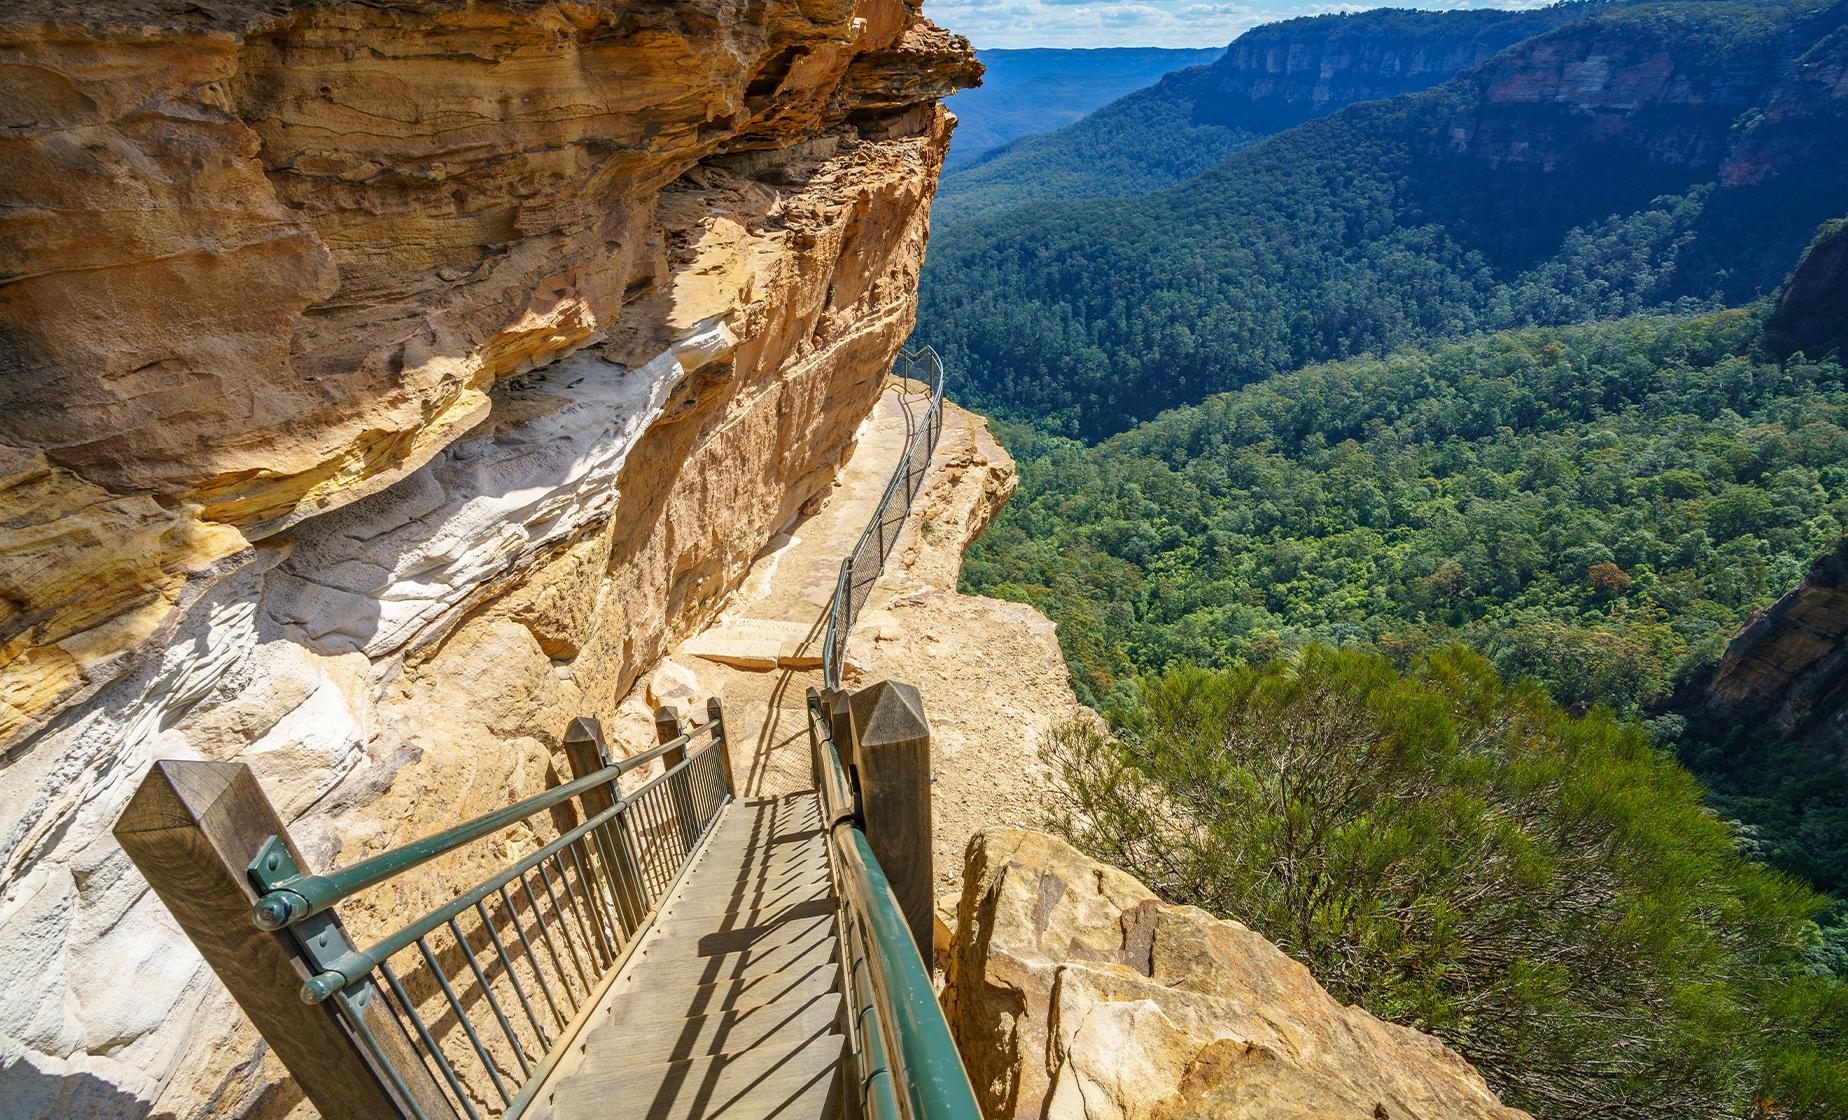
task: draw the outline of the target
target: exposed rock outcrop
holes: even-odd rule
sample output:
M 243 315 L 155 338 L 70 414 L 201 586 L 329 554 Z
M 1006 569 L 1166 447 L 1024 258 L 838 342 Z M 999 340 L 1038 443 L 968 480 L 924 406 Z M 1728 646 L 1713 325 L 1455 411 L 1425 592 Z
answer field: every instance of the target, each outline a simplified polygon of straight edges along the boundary
M 1499 165 L 1529 166 L 1548 172 L 1567 165 L 1598 165 L 1611 175 L 1658 175 L 1666 187 L 1674 182 L 1670 167 L 1715 174 L 1723 188 L 1757 184 L 1791 171 L 1826 182 L 1840 166 L 1838 132 L 1848 118 L 1848 85 L 1840 77 L 1848 52 L 1848 5 L 1837 3 L 1792 19 L 1740 5 L 1734 20 L 1716 29 L 1702 11 L 1665 8 L 1642 14 L 1619 8 L 1564 26 L 1494 58 L 1466 77 L 1479 95 L 1450 121 L 1442 147 Z
M 1831 753 L 1848 766 L 1848 538 L 1842 538 L 1830 552 L 1817 559 L 1801 583 L 1768 608 L 1756 614 L 1731 642 L 1705 688 L 1704 716 L 1736 726 L 1762 726 L 1791 741 L 1802 742 Z
M 1766 322 L 1766 344 L 1782 359 L 1800 351 L 1814 358 L 1848 350 L 1848 217 L 1827 223 L 1818 233 L 1780 293 L 1776 306 Z
M 1133 878 L 1041 833 L 994 829 L 971 842 L 943 1000 L 988 1120 L 1522 1120 L 1527 1114 L 1502 1106 L 1467 1062 L 1430 1036 L 1376 1019 L 1327 995 L 1303 966 L 1239 923 L 1218 920 L 1198 909 L 1166 905 Z
M 1588 4 L 1556 4 L 1535 10 L 1426 11 L 1387 9 L 1285 20 L 1255 28 L 1234 40 L 1223 57 L 1195 77 L 1177 76 L 1168 81 L 1196 84 L 1194 122 L 1222 124 L 1262 134 L 1280 131 L 1353 102 L 1382 99 L 1426 89 L 1479 65 L 1506 48 L 1587 14 Z
M 411 0 L 384 3 L 152 0 L 106 5 L 27 0 L 0 15 L 0 79 L 9 91 L 0 157 L 0 683 L 0 937 L 0 1097 L 29 1115 L 285 1115 L 305 1106 L 106 834 L 152 757 L 248 761 L 317 867 L 347 862 L 542 786 L 564 765 L 558 742 L 572 715 L 612 716 L 618 700 L 735 588 L 761 545 L 829 486 L 910 327 L 931 199 L 950 124 L 933 101 L 973 75 L 967 44 L 932 28 L 903 0 L 828 5 Z M 360 937 L 417 900 L 399 896 L 342 909 Z

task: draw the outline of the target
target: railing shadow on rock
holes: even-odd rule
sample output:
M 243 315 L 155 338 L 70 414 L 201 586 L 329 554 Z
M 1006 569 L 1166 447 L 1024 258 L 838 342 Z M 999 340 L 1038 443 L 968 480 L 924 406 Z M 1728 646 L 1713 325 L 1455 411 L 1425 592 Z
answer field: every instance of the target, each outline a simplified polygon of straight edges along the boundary
M 246 765 L 179 761 L 157 762 L 115 827 L 122 846 L 323 1116 L 453 1120 L 519 1116 L 579 1032 L 733 795 L 722 711 L 714 699 L 706 726 L 686 735 L 666 712 L 658 747 L 613 763 L 595 720 L 574 720 L 564 744 L 577 778 L 534 796 L 336 871 L 312 874 Z M 336 904 L 518 825 L 540 832 L 548 816 L 557 835 L 361 949 L 335 911 Z M 661 770 L 625 793 L 619 780 L 657 762 Z
M 823 677 L 828 689 L 841 688 L 849 632 L 894 548 L 925 475 L 943 427 L 944 370 L 940 358 L 930 346 L 902 350 L 895 362 L 891 378 L 904 383 L 923 385 L 927 402 L 922 415 L 914 416 L 905 451 L 886 486 L 870 521 L 841 565 L 825 621 L 823 641 Z

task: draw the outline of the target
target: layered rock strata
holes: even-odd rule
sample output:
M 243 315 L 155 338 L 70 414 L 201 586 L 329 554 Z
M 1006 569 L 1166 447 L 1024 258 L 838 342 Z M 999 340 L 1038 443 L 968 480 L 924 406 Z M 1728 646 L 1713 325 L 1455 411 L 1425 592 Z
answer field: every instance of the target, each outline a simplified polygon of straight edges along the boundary
M 1426 89 L 1479 65 L 1506 48 L 1586 14 L 1589 5 L 1557 4 L 1534 10 L 1423 11 L 1390 9 L 1285 20 L 1255 28 L 1234 40 L 1223 57 L 1192 80 L 1199 90 L 1192 119 L 1197 123 L 1219 123 L 1262 134 L 1277 132 L 1354 102 L 1383 99 Z
M 1465 77 L 1477 96 L 1448 122 L 1439 151 L 1463 153 L 1486 162 L 1549 171 L 1568 166 L 1601 166 L 1609 175 L 1655 175 L 1667 186 L 1675 183 L 1673 168 L 1715 177 L 1722 188 L 1757 186 L 1781 177 L 1806 180 L 1793 188 L 1806 193 L 1836 179 L 1844 168 L 1838 138 L 1848 115 L 1848 5 L 1838 2 L 1787 20 L 1773 13 L 1740 8 L 1737 21 L 1717 34 L 1701 9 L 1664 10 L 1654 19 L 1635 18 L 1625 10 L 1607 11 L 1535 38 L 1492 59 Z
M 1818 558 L 1798 586 L 1752 618 L 1733 639 L 1706 684 L 1702 714 L 1717 723 L 1735 727 L 1762 728 L 1777 736 L 1807 744 L 1848 764 L 1848 537 L 1841 539 L 1831 551 Z
M 618 698 L 721 603 L 767 538 L 828 487 L 911 324 L 916 278 L 950 121 L 934 101 L 976 73 L 968 48 L 897 0 L 831 5 L 396 2 L 383 4 L 149 0 L 107 6 L 27 0 L 0 18 L 0 394 L 0 881 L 0 1098 L 26 1115 L 282 1116 L 308 1110 L 106 833 L 152 757 L 199 757 L 249 762 L 316 866 L 348 862 L 543 786 L 565 768 L 558 742 L 573 715 L 612 716 Z M 400 893 L 342 909 L 361 938 L 422 899 Z M 431 893 L 474 869 L 463 859 L 433 878 Z
M 1376 1019 L 1329 996 L 1305 969 L 1252 930 L 1189 907 L 1168 906 L 1128 874 L 1090 860 L 1065 843 L 1042 833 L 1002 829 L 979 833 L 970 844 L 943 1002 L 988 1120 L 1524 1120 L 1527 1114 L 1503 1106 L 1468 1063 L 1433 1037 Z

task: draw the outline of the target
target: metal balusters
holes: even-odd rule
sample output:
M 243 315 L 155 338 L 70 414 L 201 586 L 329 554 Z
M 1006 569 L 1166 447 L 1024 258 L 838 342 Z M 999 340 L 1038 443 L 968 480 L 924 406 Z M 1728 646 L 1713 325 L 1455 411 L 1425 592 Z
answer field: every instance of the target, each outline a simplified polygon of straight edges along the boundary
M 930 397 L 922 423 L 915 425 L 908 438 L 906 449 L 887 484 L 872 518 L 848 556 L 842 561 L 834 595 L 829 608 L 822 639 L 824 680 L 830 689 L 840 688 L 849 632 L 898 538 L 942 430 L 944 373 L 940 359 L 929 346 L 901 352 L 894 366 L 894 376 L 903 381 L 922 381 Z
M 402 1011 L 411 1022 L 423 1044 L 423 1049 L 435 1063 L 452 1093 L 455 1101 L 472 1120 L 480 1120 L 479 1115 L 456 1073 L 434 1039 L 398 977 L 388 963 L 381 963 L 378 970 L 385 978 Z
M 511 1047 L 523 1075 L 530 1075 L 531 1067 L 526 1057 L 524 1045 L 517 1035 L 493 991 L 489 979 L 471 950 L 456 921 L 453 917 L 447 924 L 453 938 L 460 949 L 481 991 Z
M 592 919 L 593 930 L 604 951 L 606 964 L 613 964 L 617 958 L 621 939 L 608 925 L 608 916 L 613 911 L 613 907 L 597 886 L 597 882 L 587 873 L 577 845 L 567 849 L 577 876 L 580 893 L 585 896 L 586 908 Z
M 517 909 L 503 885 L 499 893 L 511 921 L 528 958 L 536 983 L 549 1007 L 558 1027 L 562 1029 L 568 1021 L 561 1011 L 544 979 L 539 960 L 520 920 Z
M 570 983 L 570 975 L 566 970 L 543 914 L 539 903 L 525 874 L 519 877 L 520 885 L 528 900 L 534 920 L 552 962 L 571 1011 L 575 1013 L 578 1001 L 577 996 Z
M 593 720 L 573 721 L 573 781 L 339 869 L 313 874 L 243 766 L 169 763 L 171 774 L 157 766 L 138 796 L 146 810 L 125 814 L 117 829 L 155 857 L 159 845 L 142 840 L 172 819 L 191 821 L 219 803 L 244 808 L 251 828 L 218 839 L 219 864 L 204 868 L 219 913 L 257 899 L 248 919 L 267 935 L 249 943 L 309 974 L 299 993 L 309 1004 L 328 1001 L 341 1025 L 315 1035 L 331 1019 L 270 1014 L 277 1002 L 264 990 L 257 1019 L 288 1024 L 277 1052 L 301 1058 L 316 1102 L 333 1102 L 332 1112 L 436 1120 L 479 1120 L 496 1096 L 511 1116 L 522 1112 L 657 909 L 730 798 L 718 703 L 709 703 L 707 728 L 667 740 L 622 762 L 611 762 Z M 582 802 L 572 827 L 361 949 L 351 942 L 334 908 L 338 903 L 573 800 Z M 663 768 L 624 798 L 619 777 L 660 759 Z M 444 927 L 479 991 L 477 996 L 441 944 Z M 168 893 L 183 906 L 198 887 L 176 874 Z M 474 1019 L 484 1001 L 494 1023 L 488 1028 Z M 467 931 L 462 914 L 472 908 L 481 931 Z M 250 971 L 277 974 L 266 956 Z
M 416 941 L 416 946 L 426 965 L 436 980 L 444 997 L 448 1002 L 481 1064 L 485 1069 L 504 1103 L 511 1100 L 492 1060 L 477 1034 L 472 1021 L 457 996 L 444 970 L 429 947 L 425 938 L 419 937 Z
M 508 953 L 482 902 L 476 902 L 475 908 L 500 960 L 502 969 L 542 1049 L 549 1048 L 550 1044 L 548 1036 L 539 1021 L 519 979 L 516 965 Z
M 569 940 L 571 932 L 575 927 L 577 941 L 582 943 L 584 957 L 590 965 L 589 974 L 601 974 L 601 969 L 596 944 L 587 927 L 588 923 L 578 898 L 572 891 L 567 870 L 555 855 L 553 861 L 558 868 L 559 888 L 555 894 L 549 874 L 545 872 L 545 864 L 541 863 L 539 867 L 549 895 L 553 896 L 555 913 L 561 913 L 561 924 Z M 561 912 L 556 893 L 562 893 L 566 908 Z M 587 980 L 587 989 L 595 987 L 594 981 Z
M 583 991 L 583 997 L 574 999 L 574 1004 L 581 1004 L 582 998 L 587 997 L 594 986 L 590 978 L 592 970 L 586 970 L 576 942 L 572 937 L 567 914 L 561 906 L 542 863 L 533 869 L 539 873 L 540 883 L 551 906 L 550 912 L 557 929 L 559 941 L 565 946 L 565 951 L 575 970 Z

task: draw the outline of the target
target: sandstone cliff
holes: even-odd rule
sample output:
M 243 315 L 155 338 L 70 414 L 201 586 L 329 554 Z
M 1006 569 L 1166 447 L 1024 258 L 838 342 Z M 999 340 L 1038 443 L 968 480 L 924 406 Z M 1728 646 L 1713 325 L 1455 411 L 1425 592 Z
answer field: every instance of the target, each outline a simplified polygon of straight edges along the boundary
M 1489 61 L 1464 79 L 1477 95 L 1452 117 L 1439 148 L 1501 165 L 1528 166 L 1549 172 L 1566 166 L 1597 167 L 1608 177 L 1657 175 L 1664 187 L 1680 187 L 1674 168 L 1717 178 L 1722 188 L 1755 185 L 1798 171 L 1815 187 L 1843 170 L 1837 137 L 1848 118 L 1848 83 L 1842 76 L 1848 57 L 1848 4 L 1836 2 L 1795 17 L 1753 5 L 1641 9 L 1617 7 L 1538 37 Z
M 1756 614 L 1731 642 L 1705 685 L 1701 716 L 1730 726 L 1761 727 L 1778 736 L 1829 752 L 1848 766 L 1848 538 L 1843 538 L 1830 552 L 1817 559 L 1801 583 L 1768 608 Z
M 1766 322 L 1766 343 L 1779 358 L 1787 358 L 1799 350 L 1814 358 L 1848 351 L 1848 217 L 1825 224 L 1783 287 L 1774 310 Z
M 988 1120 L 1522 1120 L 1527 1114 L 1502 1106 L 1472 1067 L 1434 1038 L 1375 1018 L 1330 997 L 1302 966 L 1239 923 L 1218 920 L 1198 909 L 1166 905 L 1133 878 L 1045 834 L 1002 829 L 979 834 L 971 844 L 948 962 L 945 1005 Z
M 6 770 L 0 801 L 0 1093 L 9 1114 L 279 1116 L 306 1109 L 106 834 L 152 757 L 248 761 L 317 865 L 349 861 L 546 784 L 572 715 L 612 716 L 617 700 L 734 588 L 762 543 L 830 485 L 907 332 L 949 120 L 934 102 L 978 73 L 966 43 L 931 26 L 904 0 L 810 4 L 244 0 L 24 1 L 0 15 L 0 419 L 0 739 Z
M 1195 87 L 1193 122 L 1219 124 L 1262 134 L 1280 131 L 1350 103 L 1387 98 L 1426 89 L 1477 66 L 1508 47 L 1587 14 L 1590 4 L 1558 4 L 1532 11 L 1425 11 L 1389 9 L 1287 20 L 1258 27 L 1234 40 L 1223 57 L 1198 74 L 1169 79 Z

